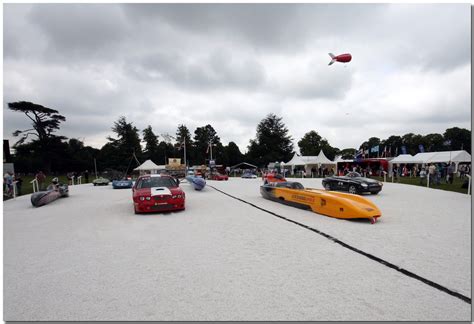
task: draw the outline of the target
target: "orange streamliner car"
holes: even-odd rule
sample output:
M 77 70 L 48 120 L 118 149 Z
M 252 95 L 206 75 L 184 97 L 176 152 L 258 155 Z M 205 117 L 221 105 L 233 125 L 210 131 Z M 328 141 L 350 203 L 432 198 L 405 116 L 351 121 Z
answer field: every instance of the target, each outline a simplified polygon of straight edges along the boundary
M 350 219 L 355 219 L 362 218 L 369 219 L 372 224 L 375 223 L 382 214 L 379 208 L 371 201 L 358 195 L 309 188 L 305 188 L 300 182 L 275 182 L 265 184 L 260 187 L 261 194 L 264 198 L 295 207 L 313 211 L 313 212 L 335 218 Z

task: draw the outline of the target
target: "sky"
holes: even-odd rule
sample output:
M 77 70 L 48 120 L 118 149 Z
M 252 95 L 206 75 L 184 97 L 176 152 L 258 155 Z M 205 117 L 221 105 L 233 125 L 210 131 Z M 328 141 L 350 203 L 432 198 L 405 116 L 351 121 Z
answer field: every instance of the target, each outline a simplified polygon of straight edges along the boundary
M 305 133 L 314 130 L 335 148 L 356 148 L 371 137 L 385 139 L 392 135 L 442 133 L 449 127 L 471 128 L 471 4 L 151 4 L 3 4 L 3 135 L 12 145 L 17 139 L 12 136 L 13 130 L 30 128 L 31 124 L 24 114 L 8 111 L 8 102 L 29 101 L 57 110 L 67 118 L 56 134 L 82 140 L 86 144 L 100 149 L 113 134 L 111 128 L 121 115 L 141 131 L 150 124 L 155 134 L 175 134 L 179 124 L 186 124 L 193 137 L 195 128 L 211 124 L 225 146 L 232 140 L 245 153 L 250 139 L 255 139 L 257 124 L 271 112 L 279 116 L 288 129 L 295 147 Z M 329 65 L 329 54 L 352 53 L 352 62 Z

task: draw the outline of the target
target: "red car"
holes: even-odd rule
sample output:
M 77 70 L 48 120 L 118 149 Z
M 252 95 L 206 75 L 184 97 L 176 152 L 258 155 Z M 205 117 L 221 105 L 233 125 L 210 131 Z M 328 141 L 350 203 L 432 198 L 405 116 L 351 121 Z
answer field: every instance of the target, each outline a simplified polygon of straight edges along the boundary
M 185 194 L 179 186 L 179 181 L 168 175 L 157 175 L 153 174 L 141 176 L 137 179 L 132 189 L 133 195 L 134 210 L 136 214 L 142 213 L 168 211 L 181 210 L 185 210 Z
M 285 182 L 287 181 L 282 175 L 273 173 L 269 173 L 265 175 L 264 175 L 263 179 L 265 184 L 267 183 L 274 182 Z
M 218 173 L 214 173 L 210 175 L 209 179 L 212 180 L 228 180 L 228 177 L 229 176 Z

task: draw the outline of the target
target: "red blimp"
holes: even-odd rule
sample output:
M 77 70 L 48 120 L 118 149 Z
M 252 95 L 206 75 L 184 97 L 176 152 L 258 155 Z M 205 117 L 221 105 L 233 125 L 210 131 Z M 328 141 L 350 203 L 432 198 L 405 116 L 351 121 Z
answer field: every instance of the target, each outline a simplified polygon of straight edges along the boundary
M 352 58 L 351 54 L 347 53 L 346 54 L 342 54 L 335 56 L 334 54 L 330 53 L 328 53 L 332 60 L 330 61 L 328 65 L 331 65 L 335 62 L 339 62 L 344 63 L 350 62 Z

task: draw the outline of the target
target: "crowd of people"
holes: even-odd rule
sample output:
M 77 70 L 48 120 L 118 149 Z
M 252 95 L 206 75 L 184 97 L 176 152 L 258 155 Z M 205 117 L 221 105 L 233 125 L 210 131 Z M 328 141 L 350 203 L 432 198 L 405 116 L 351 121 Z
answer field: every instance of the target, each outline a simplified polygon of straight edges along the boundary
M 437 185 L 443 183 L 452 184 L 456 175 L 463 179 L 471 173 L 471 164 L 460 164 L 457 170 L 454 162 L 449 163 L 430 163 L 425 166 L 417 164 L 409 165 L 406 164 L 402 166 L 397 165 L 393 165 L 392 170 L 392 174 L 394 181 L 398 181 L 400 177 L 419 177 L 421 185 L 425 185 L 428 180 L 430 184 Z

